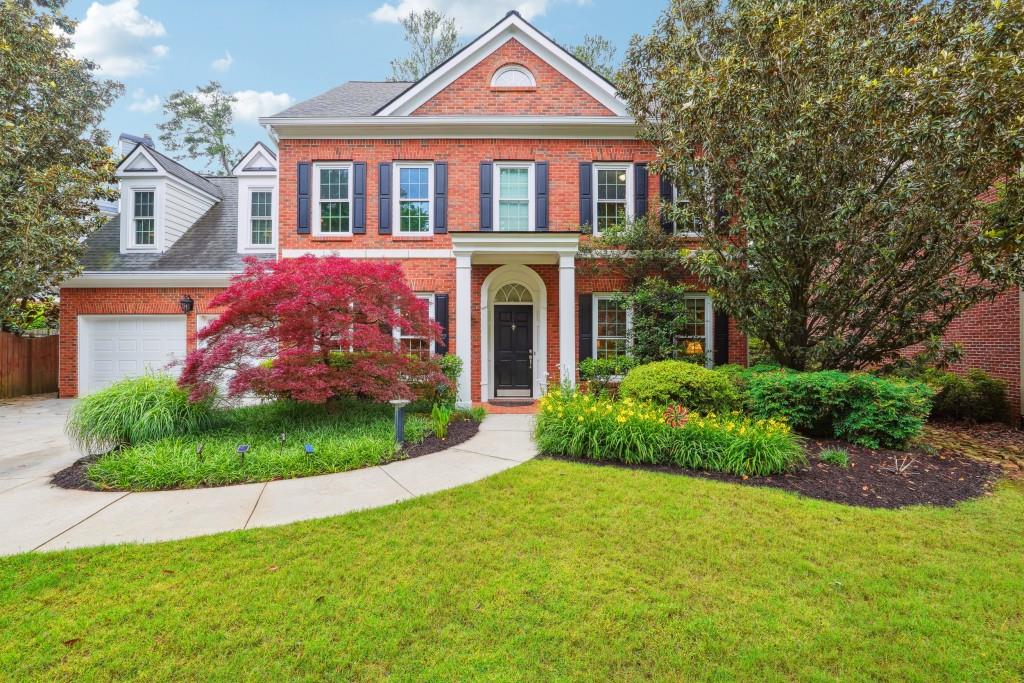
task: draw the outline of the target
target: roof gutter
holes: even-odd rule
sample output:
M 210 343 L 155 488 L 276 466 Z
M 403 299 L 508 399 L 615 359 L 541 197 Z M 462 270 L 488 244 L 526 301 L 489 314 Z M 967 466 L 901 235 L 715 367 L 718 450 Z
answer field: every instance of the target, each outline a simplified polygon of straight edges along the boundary
M 371 116 L 367 117 L 262 117 L 258 120 L 279 138 L 306 138 L 329 137 L 394 139 L 400 138 L 547 138 L 604 139 L 634 139 L 639 129 L 633 117 L 610 116 Z
M 147 288 L 170 287 L 226 287 L 234 276 L 238 275 L 241 271 L 140 271 L 134 272 L 124 271 L 118 272 L 86 271 L 77 276 L 61 283 L 60 288 Z

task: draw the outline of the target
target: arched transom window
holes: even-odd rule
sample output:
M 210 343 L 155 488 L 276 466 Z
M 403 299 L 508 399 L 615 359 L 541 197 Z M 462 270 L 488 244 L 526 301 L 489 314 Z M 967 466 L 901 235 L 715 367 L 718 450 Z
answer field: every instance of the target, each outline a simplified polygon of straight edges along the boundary
M 529 290 L 523 285 L 516 283 L 509 283 L 500 288 L 495 296 L 495 303 L 532 303 L 532 296 Z
M 532 73 L 524 66 L 517 64 L 507 64 L 496 71 L 492 78 L 491 86 L 497 88 L 529 88 L 536 87 L 536 82 Z

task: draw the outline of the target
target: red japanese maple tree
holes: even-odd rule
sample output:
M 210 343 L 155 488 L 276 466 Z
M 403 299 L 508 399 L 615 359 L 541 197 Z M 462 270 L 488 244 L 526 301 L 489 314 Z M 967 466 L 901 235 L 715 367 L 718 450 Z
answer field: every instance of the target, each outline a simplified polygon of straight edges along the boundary
M 248 258 L 244 272 L 210 303 L 225 309 L 218 319 L 199 332 L 200 346 L 187 357 L 179 383 L 190 388 L 193 399 L 209 395 L 217 386 L 226 387 L 229 397 L 247 393 L 283 396 L 304 402 L 321 403 L 335 397 L 356 397 L 382 401 L 416 396 L 418 387 L 434 387 L 447 383 L 436 362 L 400 351 L 393 334 L 397 329 L 405 336 L 437 339 L 441 329 L 429 319 L 427 304 L 415 296 L 398 265 L 308 256 L 274 262 Z

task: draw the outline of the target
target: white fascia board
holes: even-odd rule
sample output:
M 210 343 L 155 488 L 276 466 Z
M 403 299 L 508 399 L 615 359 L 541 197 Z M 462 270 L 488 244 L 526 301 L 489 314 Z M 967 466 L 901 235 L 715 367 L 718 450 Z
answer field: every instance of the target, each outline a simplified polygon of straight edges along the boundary
M 404 117 L 327 117 L 265 118 L 260 121 L 270 127 L 279 139 L 307 139 L 330 138 L 353 139 L 407 139 L 430 138 L 467 139 L 476 138 L 529 139 L 607 139 L 630 140 L 637 139 L 638 127 L 633 118 L 625 116 L 408 116 Z
M 142 177 L 165 176 L 166 172 L 163 167 L 153 155 L 149 153 L 144 145 L 138 144 L 135 149 L 131 152 L 120 162 L 115 170 L 116 177 Z M 157 171 L 134 172 L 121 170 L 132 164 L 138 156 L 144 156 Z
M 452 251 L 455 256 L 470 256 L 482 254 L 556 254 L 560 256 L 574 256 L 578 251 L 580 235 L 576 233 L 538 232 L 507 233 L 497 232 L 479 232 L 475 233 L 450 233 L 452 241 Z
M 257 141 L 250 149 L 232 168 L 231 175 L 238 176 L 243 175 L 248 176 L 277 175 L 278 163 L 275 153 L 261 141 Z M 245 171 L 245 167 L 253 157 L 261 152 L 273 166 L 273 170 Z
M 356 259 L 450 259 L 453 255 L 450 249 L 413 248 L 409 249 L 343 249 L 316 248 L 312 249 L 282 249 L 280 258 L 296 258 L 308 255 L 320 257 L 332 256 Z
M 76 277 L 61 283 L 60 288 L 141 288 L 190 286 L 195 287 L 226 287 L 232 278 L 240 272 L 218 271 L 164 271 L 118 272 L 86 271 Z

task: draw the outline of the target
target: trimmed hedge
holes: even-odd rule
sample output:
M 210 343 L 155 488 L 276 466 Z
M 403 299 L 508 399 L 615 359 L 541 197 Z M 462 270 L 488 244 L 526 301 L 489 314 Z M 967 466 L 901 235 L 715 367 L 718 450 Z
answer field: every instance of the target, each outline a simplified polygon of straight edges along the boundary
M 622 397 L 663 406 L 681 404 L 690 410 L 703 413 L 714 412 L 727 412 L 738 407 L 740 403 L 740 395 L 727 377 L 690 362 L 675 360 L 667 360 L 642 365 L 630 370 L 619 387 L 619 393 Z
M 920 378 L 934 388 L 936 392 L 933 402 L 932 417 L 947 419 L 963 419 L 979 422 L 1007 421 L 1009 414 L 1009 405 L 1006 392 L 1007 382 L 992 377 L 982 370 L 974 369 L 963 375 L 933 369 L 924 372 Z
M 749 413 L 759 418 L 784 417 L 795 429 L 813 435 L 838 438 L 870 448 L 886 447 L 901 448 L 920 433 L 931 409 L 932 390 L 922 382 L 885 379 L 866 373 L 846 373 L 838 371 L 798 372 L 781 370 L 747 375 L 746 403 Z

